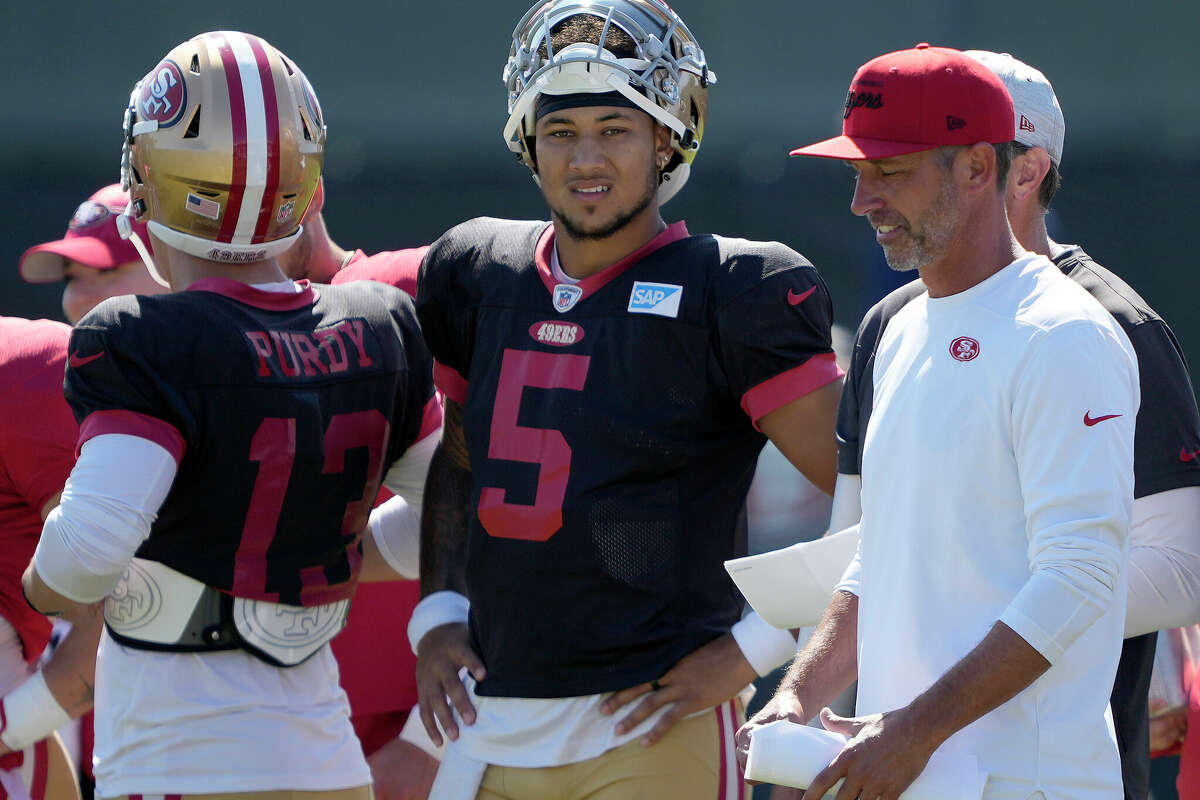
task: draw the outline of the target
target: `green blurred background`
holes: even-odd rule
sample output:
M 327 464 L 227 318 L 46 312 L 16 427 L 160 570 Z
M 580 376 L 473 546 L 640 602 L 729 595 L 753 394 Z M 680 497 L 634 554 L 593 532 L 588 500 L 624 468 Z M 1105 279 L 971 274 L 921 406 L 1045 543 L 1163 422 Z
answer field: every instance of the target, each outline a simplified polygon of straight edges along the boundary
M 839 162 L 786 158 L 788 148 L 838 133 L 845 90 L 856 67 L 875 55 L 922 42 L 1008 51 L 1042 69 L 1056 86 L 1067 120 L 1064 185 L 1050 223 L 1055 239 L 1083 243 L 1096 259 L 1125 276 L 1173 325 L 1191 358 L 1200 358 L 1200 281 L 1188 241 L 1200 172 L 1196 39 L 1200 5 L 1153 0 L 1133 5 L 1112 0 L 979 5 L 957 2 L 819 4 L 770 0 L 679 0 L 675 4 L 701 42 L 720 81 L 713 89 L 707 134 L 690 185 L 666 209 L 668 218 L 686 218 L 692 230 L 781 240 L 813 259 L 831 287 L 839 321 L 854 328 L 865 309 L 900 277 L 889 274 L 865 222 L 849 214 L 850 171 Z M 61 236 L 76 205 L 97 187 L 117 178 L 122 110 L 130 87 L 173 45 L 203 30 L 233 28 L 261 34 L 301 63 L 320 96 L 329 126 L 326 218 L 338 243 L 371 251 L 426 243 L 456 221 L 479 214 L 544 217 L 539 193 L 500 139 L 506 110 L 500 76 L 513 25 L 525 9 L 524 0 L 446 0 L 440 3 L 271 3 L 212 0 L 151 6 L 112 3 L 6 4 L 1 32 L 0 185 L 0 314 L 58 317 L 59 286 L 28 287 L 17 279 L 15 261 L 27 246 Z

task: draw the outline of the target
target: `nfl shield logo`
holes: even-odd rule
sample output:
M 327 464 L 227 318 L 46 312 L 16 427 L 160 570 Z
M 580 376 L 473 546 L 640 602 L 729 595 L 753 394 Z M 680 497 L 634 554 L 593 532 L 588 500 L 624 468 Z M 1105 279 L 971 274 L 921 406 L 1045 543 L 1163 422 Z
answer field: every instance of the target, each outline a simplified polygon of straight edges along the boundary
M 582 297 L 583 291 L 580 287 L 568 284 L 557 284 L 553 291 L 553 303 L 555 310 L 561 313 L 565 313 L 572 309 L 577 302 Z

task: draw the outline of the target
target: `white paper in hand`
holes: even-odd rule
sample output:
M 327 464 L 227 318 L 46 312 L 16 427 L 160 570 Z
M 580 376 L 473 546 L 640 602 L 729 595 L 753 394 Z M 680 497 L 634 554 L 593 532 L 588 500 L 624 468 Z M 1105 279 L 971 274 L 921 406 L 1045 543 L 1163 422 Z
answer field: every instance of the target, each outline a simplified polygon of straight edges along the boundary
M 838 734 L 781 720 L 757 728 L 752 735 L 747 760 L 745 779 L 798 788 L 807 788 L 815 776 L 829 764 L 849 740 Z M 934 752 L 925 769 L 901 796 L 899 800 L 980 800 L 987 777 L 979 771 L 976 757 L 965 754 L 943 754 Z M 829 791 L 835 794 L 840 782 Z
M 725 568 L 755 612 L 773 626 L 785 629 L 814 626 L 819 622 L 830 600 L 832 593 L 855 554 L 858 542 L 858 525 L 829 536 L 767 553 L 726 561 Z

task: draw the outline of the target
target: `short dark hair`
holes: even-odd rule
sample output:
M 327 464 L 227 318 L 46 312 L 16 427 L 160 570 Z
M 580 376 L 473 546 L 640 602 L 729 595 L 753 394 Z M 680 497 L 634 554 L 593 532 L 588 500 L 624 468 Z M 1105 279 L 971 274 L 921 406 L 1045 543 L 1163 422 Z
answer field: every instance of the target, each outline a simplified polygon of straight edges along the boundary
M 588 13 L 580 13 L 562 20 L 552 28 L 550 38 L 554 51 L 558 52 L 572 44 L 581 43 L 598 44 L 604 31 L 605 19 Z M 605 35 L 605 48 L 619 58 L 637 58 L 637 44 L 631 36 L 615 24 L 610 24 Z M 543 59 L 547 58 L 547 51 L 544 42 L 539 51 L 539 56 Z
M 1038 197 L 1039 203 L 1044 211 L 1048 211 L 1052 201 L 1061 186 L 1061 175 L 1057 166 L 1051 160 L 1050 167 L 1040 184 Z M 1015 157 L 1021 155 L 1033 148 L 1028 145 L 1015 141 L 1012 144 Z
M 1014 156 L 1013 142 L 1004 142 L 991 145 L 996 153 L 997 173 L 997 189 L 1003 193 Z M 944 169 L 949 169 L 953 164 L 958 152 L 966 147 L 965 145 L 947 145 L 937 148 L 940 162 Z

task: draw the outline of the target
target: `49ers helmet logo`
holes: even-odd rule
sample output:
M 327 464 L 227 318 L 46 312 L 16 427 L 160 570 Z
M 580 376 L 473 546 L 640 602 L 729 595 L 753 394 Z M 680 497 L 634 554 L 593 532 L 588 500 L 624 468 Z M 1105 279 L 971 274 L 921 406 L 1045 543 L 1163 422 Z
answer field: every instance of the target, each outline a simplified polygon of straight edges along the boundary
M 965 362 L 973 360 L 980 354 L 980 346 L 978 341 L 972 338 L 963 336 L 955 339 L 950 344 L 949 352 L 957 361 Z
M 179 66 L 167 58 L 143 79 L 137 102 L 137 112 L 142 119 L 158 121 L 160 127 L 169 127 L 179 122 L 186 107 L 187 101 L 186 83 Z

